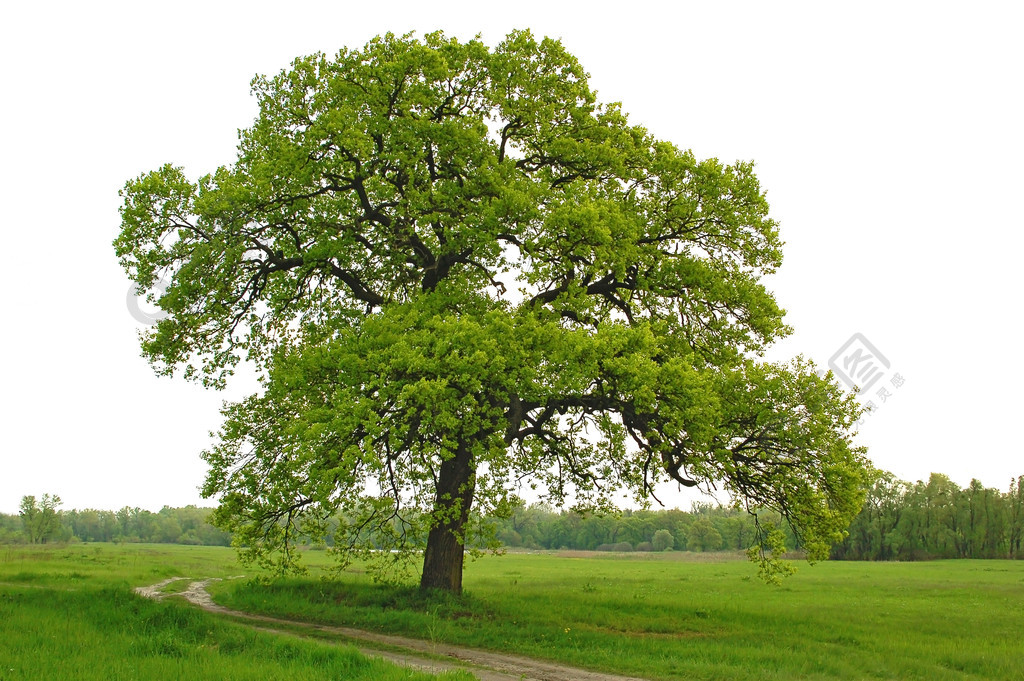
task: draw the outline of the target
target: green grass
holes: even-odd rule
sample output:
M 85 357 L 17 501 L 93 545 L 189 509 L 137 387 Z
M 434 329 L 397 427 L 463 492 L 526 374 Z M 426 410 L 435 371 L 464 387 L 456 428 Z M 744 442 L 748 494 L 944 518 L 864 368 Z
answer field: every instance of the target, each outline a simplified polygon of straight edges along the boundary
M 423 681 L 438 678 L 365 657 L 354 649 L 261 632 L 213 616 L 178 600 L 152 601 L 135 595 L 129 587 L 151 584 L 173 576 L 226 576 L 240 572 L 231 552 L 207 548 L 177 547 L 120 547 L 96 545 L 69 548 L 37 549 L 0 547 L 0 681 L 94 679 L 103 681 L 169 679 L 185 681 L 205 679 L 304 681 L 350 679 L 358 681 L 412 679 Z M 444 674 L 444 678 L 469 680 L 468 674 Z
M 310 621 L 367 628 L 443 642 L 482 647 L 654 679 L 1024 679 L 1024 561 L 942 561 L 923 563 L 827 563 L 805 566 L 779 588 L 762 585 L 748 562 L 688 554 L 512 554 L 475 561 L 467 565 L 465 597 L 421 596 L 414 587 L 377 586 L 356 569 L 342 574 L 340 582 L 322 582 L 317 575 L 327 556 L 314 551 L 306 557 L 314 569 L 309 578 L 274 581 L 228 580 L 210 585 L 218 601 L 234 608 Z M 362 657 L 353 649 L 259 632 L 200 611 L 174 598 L 156 603 L 133 595 L 130 588 L 176 577 L 228 577 L 254 571 L 239 567 L 231 550 L 209 547 L 77 545 L 45 548 L 0 547 L 0 681 L 27 679 L 388 679 L 429 678 Z M 188 582 L 173 582 L 164 591 L 179 592 Z
M 315 579 L 285 580 L 263 585 L 249 581 L 216 584 L 217 599 L 231 608 L 410 635 L 430 640 L 502 650 L 588 667 L 657 679 L 1024 679 L 1024 561 L 941 561 L 925 563 L 826 563 L 803 567 L 780 588 L 759 583 L 749 562 L 686 561 L 686 554 L 569 557 L 513 554 L 479 560 L 467 566 L 464 598 L 423 597 L 412 587 L 379 587 L 357 572 L 346 573 L 338 584 Z

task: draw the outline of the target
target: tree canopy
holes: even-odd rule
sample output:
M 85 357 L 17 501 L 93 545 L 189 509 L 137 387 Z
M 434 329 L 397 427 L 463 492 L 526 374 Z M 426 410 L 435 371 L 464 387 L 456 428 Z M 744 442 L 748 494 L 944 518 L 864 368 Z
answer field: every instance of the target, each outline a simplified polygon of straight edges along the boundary
M 261 391 L 227 407 L 218 443 L 203 455 L 211 467 L 203 492 L 219 498 L 218 523 L 232 531 L 250 558 L 290 568 L 295 535 L 324 533 L 332 516 L 345 519 L 334 541 L 342 559 L 363 552 L 384 567 L 398 551 L 426 546 L 421 586 L 459 591 L 471 508 L 483 515 L 502 513 L 526 483 L 549 502 L 603 510 L 622 489 L 647 501 L 660 481 L 725 489 L 741 504 L 777 509 L 795 526 L 811 556 L 823 558 L 863 502 L 865 458 L 849 434 L 859 410 L 853 398 L 804 360 L 779 365 L 761 360 L 766 347 L 789 332 L 779 305 L 760 280 L 780 265 L 782 243 L 751 163 L 701 160 L 629 122 L 618 104 L 600 104 L 580 63 L 557 42 L 517 30 L 492 50 L 478 40 L 461 42 L 439 34 L 378 37 L 361 49 L 300 58 L 280 74 L 252 81 L 260 112 L 252 126 L 241 132 L 236 161 L 192 182 L 181 168 L 169 164 L 126 183 L 116 255 L 141 290 L 167 282 L 158 304 L 169 315 L 142 334 L 142 349 L 160 373 L 183 375 L 220 389 L 243 360 L 258 369 Z
M 60 533 L 61 527 L 60 513 L 59 509 L 62 503 L 60 497 L 56 495 L 44 494 L 38 502 L 34 496 L 23 496 L 19 508 L 19 514 L 22 520 L 24 534 L 30 543 L 45 543 L 50 540 L 57 538 Z

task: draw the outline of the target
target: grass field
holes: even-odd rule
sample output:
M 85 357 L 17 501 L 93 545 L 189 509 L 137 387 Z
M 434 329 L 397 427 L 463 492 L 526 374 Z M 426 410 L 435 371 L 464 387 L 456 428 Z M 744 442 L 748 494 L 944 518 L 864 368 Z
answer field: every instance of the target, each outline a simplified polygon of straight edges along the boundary
M 768 587 L 758 580 L 748 562 L 669 553 L 577 556 L 512 554 L 480 560 L 467 565 L 464 599 L 420 599 L 415 589 L 375 586 L 362 574 L 348 573 L 339 584 L 323 583 L 314 578 L 269 584 L 221 583 L 218 600 L 239 609 L 406 634 L 452 643 L 510 651 L 576 665 L 656 679 L 1024 679 L 1024 561 L 945 561 L 921 563 L 866 563 L 832 562 L 803 567 L 781 587 Z
M 208 680 L 297 681 L 350 679 L 364 681 L 411 679 L 422 681 L 438 678 L 367 658 L 350 647 L 340 647 L 259 632 L 223 620 L 177 600 L 156 602 L 134 595 L 131 587 L 154 583 L 170 576 L 226 576 L 239 572 L 232 551 L 213 548 L 92 545 L 43 549 L 0 546 L 0 681 L 43 680 L 49 681 Z M 469 674 L 450 674 L 442 678 L 470 681 Z
M 748 562 L 678 553 L 659 554 L 511 554 L 468 563 L 464 598 L 421 598 L 415 588 L 378 586 L 354 569 L 332 584 L 312 576 L 263 584 L 247 580 L 223 581 L 212 588 L 217 601 L 237 609 L 417 636 L 423 639 L 495 649 L 654 679 L 1024 679 L 1024 561 L 941 561 L 925 563 L 827 563 L 803 567 L 780 588 L 762 585 Z M 0 547 L 0 679 L 363 679 L 424 678 L 360 656 L 354 650 L 256 633 L 173 600 L 152 603 L 131 594 L 131 588 L 176 576 L 227 577 L 241 572 L 229 550 L 201 547 L 78 545 L 43 549 Z M 315 566 L 324 556 L 311 552 L 309 562 Z

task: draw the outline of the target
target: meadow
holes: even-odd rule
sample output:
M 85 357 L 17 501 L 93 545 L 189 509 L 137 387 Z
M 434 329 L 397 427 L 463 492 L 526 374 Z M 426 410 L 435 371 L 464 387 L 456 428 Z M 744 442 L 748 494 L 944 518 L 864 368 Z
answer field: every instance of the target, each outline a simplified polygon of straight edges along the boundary
M 340 574 L 335 582 L 320 579 L 325 554 L 309 552 L 310 576 L 277 580 L 227 580 L 211 586 L 217 601 L 232 608 L 308 621 L 358 627 L 449 643 L 513 652 L 572 665 L 656 679 L 1024 679 L 1024 561 L 957 560 L 914 563 L 829 562 L 803 566 L 779 588 L 762 584 L 753 565 L 727 556 L 673 552 L 657 554 L 521 553 L 486 557 L 467 564 L 464 597 L 422 597 L 413 586 L 374 585 L 357 567 Z M 0 679 L 267 679 L 356 679 L 425 678 L 361 656 L 353 649 L 257 632 L 172 599 L 154 603 L 133 595 L 130 588 L 177 576 L 226 577 L 254 571 L 240 568 L 227 548 L 102 544 L 46 548 L 0 547 Z
M 115 546 L 110 544 L 48 548 L 0 546 L 0 681 L 148 681 L 156 679 L 266 681 L 336 681 L 341 678 L 362 681 L 434 680 L 471 681 L 465 672 L 431 676 L 361 655 L 354 647 L 332 645 L 256 631 L 204 612 L 178 599 L 155 601 L 136 596 L 132 587 L 151 584 L 173 576 L 229 576 L 239 572 L 231 549 L 202 547 Z
M 777 588 L 763 584 L 749 561 L 709 553 L 612 554 L 511 554 L 483 558 L 467 565 L 464 598 L 421 598 L 415 588 L 374 585 L 357 570 L 344 573 L 337 582 L 323 582 L 313 576 L 264 584 L 221 582 L 213 593 L 219 602 L 237 609 L 415 636 L 440 642 L 509 651 L 568 664 L 653 679 L 1024 679 L 1024 561 L 955 560 L 913 563 L 828 562 L 811 565 L 797 563 L 798 572 Z

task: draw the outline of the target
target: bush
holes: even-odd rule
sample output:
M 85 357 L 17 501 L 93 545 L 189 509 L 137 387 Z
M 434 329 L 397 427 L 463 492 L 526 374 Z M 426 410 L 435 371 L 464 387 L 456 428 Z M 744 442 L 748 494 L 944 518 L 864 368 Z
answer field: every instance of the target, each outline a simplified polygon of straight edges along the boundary
M 627 542 L 617 542 L 619 543 L 603 544 L 599 545 L 596 550 L 600 551 L 617 552 L 629 552 L 633 551 L 633 547 L 631 543 Z
M 671 550 L 674 546 L 675 541 L 673 536 L 669 530 L 662 529 L 655 532 L 652 541 L 654 551 L 664 551 Z

